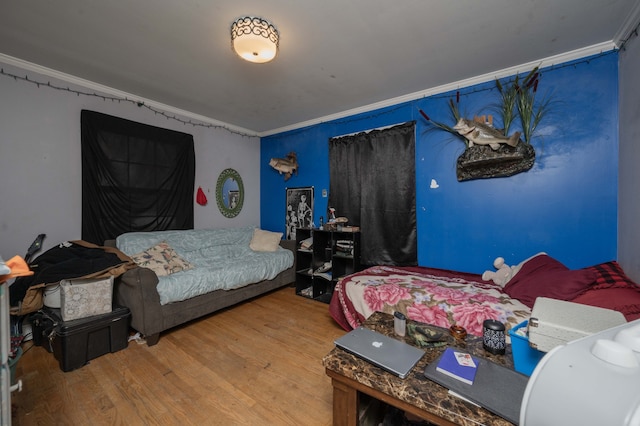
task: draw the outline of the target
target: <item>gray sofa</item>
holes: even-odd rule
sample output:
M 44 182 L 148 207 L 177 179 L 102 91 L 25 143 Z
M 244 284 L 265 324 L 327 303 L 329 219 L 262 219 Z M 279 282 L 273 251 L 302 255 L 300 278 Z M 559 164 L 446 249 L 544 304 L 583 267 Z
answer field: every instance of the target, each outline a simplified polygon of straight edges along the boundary
M 132 313 L 131 326 L 145 337 L 147 344 L 151 346 L 157 344 L 161 332 L 222 309 L 290 284 L 295 281 L 295 261 L 293 266 L 277 275 L 274 279 L 263 281 L 232 290 L 218 290 L 182 301 L 161 305 L 159 295 L 156 289 L 158 278 L 156 274 L 148 268 L 136 267 L 124 273 L 115 281 L 114 297 L 117 304 L 128 307 Z M 284 248 L 290 250 L 295 253 L 295 241 L 283 240 L 279 244 Z M 105 243 L 115 247 L 115 240 L 110 240 Z

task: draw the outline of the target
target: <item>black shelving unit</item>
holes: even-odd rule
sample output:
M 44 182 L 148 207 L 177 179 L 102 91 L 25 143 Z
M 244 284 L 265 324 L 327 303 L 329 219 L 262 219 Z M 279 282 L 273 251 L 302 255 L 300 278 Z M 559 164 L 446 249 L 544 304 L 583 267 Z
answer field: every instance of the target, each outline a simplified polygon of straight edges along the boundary
M 310 246 L 308 249 L 302 246 L 303 241 L 312 239 L 312 230 L 308 228 L 296 228 L 296 277 L 295 281 L 296 287 L 296 294 L 307 297 L 313 298 L 313 246 Z
M 360 261 L 360 232 L 353 232 L 298 228 L 296 232 L 296 294 L 316 300 L 329 303 L 336 283 L 342 277 L 361 270 Z M 302 243 L 312 241 L 312 245 L 308 248 Z

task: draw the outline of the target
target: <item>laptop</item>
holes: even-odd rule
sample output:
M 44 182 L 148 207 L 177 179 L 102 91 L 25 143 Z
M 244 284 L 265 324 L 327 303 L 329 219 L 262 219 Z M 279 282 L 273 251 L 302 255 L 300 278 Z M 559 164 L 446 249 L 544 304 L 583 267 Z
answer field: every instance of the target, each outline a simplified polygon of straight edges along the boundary
M 336 346 L 365 360 L 387 371 L 404 379 L 426 352 L 420 349 L 403 342 L 363 327 L 359 327 L 339 338 L 334 342 Z

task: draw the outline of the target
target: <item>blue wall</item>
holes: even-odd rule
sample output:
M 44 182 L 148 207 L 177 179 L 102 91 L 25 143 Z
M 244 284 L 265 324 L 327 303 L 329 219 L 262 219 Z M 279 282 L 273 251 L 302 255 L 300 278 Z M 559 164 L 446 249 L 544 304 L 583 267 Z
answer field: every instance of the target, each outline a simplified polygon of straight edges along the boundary
M 545 251 L 572 269 L 616 259 L 618 134 L 618 53 L 613 51 L 592 57 L 542 69 L 538 91 L 539 96 L 552 92 L 554 103 L 532 142 L 536 152 L 536 162 L 530 171 L 510 177 L 458 182 L 456 178 L 456 159 L 464 151 L 464 144 L 444 131 L 429 131 L 418 110 L 422 109 L 435 121 L 451 123 L 448 101 L 457 97 L 455 92 L 433 96 L 329 122 L 266 137 L 261 140 L 261 227 L 284 232 L 285 222 L 285 187 L 315 187 L 314 221 L 317 225 L 320 215 L 326 218 L 327 198 L 322 198 L 322 189 L 329 189 L 328 138 L 414 120 L 416 121 L 416 169 L 418 240 L 418 261 L 420 265 L 480 273 L 491 268 L 495 257 L 503 256 L 508 264 L 515 264 L 540 251 Z M 459 89 L 460 111 L 466 117 L 494 113 L 489 109 L 499 98 L 494 82 Z M 290 150 L 298 154 L 299 173 L 287 181 L 267 164 L 271 157 L 284 157 Z M 393 159 L 389 159 L 389 170 L 371 172 L 403 173 L 393 168 Z M 437 188 L 429 187 L 433 178 L 438 184 Z

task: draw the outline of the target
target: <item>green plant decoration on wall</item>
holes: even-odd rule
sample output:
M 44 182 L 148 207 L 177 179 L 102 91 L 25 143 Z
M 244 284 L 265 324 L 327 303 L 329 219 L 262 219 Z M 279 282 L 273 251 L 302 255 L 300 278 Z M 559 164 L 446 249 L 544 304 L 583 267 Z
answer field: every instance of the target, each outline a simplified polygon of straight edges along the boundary
M 225 217 L 232 218 L 238 215 L 242 209 L 244 198 L 244 189 L 242 180 L 238 172 L 233 169 L 229 168 L 222 171 L 218 178 L 216 186 L 216 202 L 220 211 Z
M 460 114 L 458 105 L 459 93 L 455 102 L 450 99 L 449 108 L 455 125 L 451 126 L 444 123 L 431 120 L 427 114 L 420 110 L 421 115 L 426 119 L 431 129 L 447 131 L 465 143 L 466 149 L 457 161 L 457 177 L 459 181 L 483 178 L 502 177 L 511 176 L 531 169 L 535 160 L 535 150 L 530 143 L 538 126 L 550 108 L 551 100 L 548 96 L 537 102 L 536 98 L 540 73 L 537 66 L 521 81 L 518 75 L 505 87 L 496 78 L 496 86 L 500 95 L 500 101 L 492 106 L 502 121 L 503 129 L 494 129 L 492 116 L 475 117 L 471 120 L 463 118 Z M 510 128 L 517 123 L 521 129 L 510 134 Z

